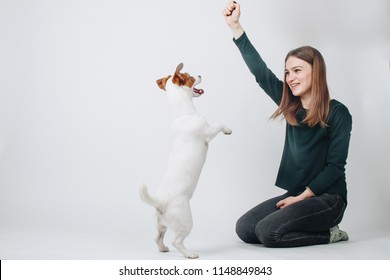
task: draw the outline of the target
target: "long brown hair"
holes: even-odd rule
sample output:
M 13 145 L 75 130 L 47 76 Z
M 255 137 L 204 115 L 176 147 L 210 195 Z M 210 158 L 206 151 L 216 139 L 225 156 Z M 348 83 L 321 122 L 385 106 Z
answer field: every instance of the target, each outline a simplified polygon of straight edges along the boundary
M 285 63 L 291 56 L 304 60 L 312 66 L 312 70 L 311 99 L 310 108 L 305 118 L 302 122 L 307 124 L 310 128 L 320 123 L 321 127 L 326 127 L 326 123 L 329 113 L 329 108 L 330 98 L 326 76 L 326 66 L 322 54 L 316 49 L 309 46 L 304 46 L 293 50 L 288 53 L 285 59 Z M 270 118 L 276 118 L 282 115 L 290 125 L 296 126 L 300 124 L 297 119 L 298 112 L 303 108 L 299 97 L 293 95 L 286 81 L 286 75 L 285 75 L 281 102 L 278 108 Z

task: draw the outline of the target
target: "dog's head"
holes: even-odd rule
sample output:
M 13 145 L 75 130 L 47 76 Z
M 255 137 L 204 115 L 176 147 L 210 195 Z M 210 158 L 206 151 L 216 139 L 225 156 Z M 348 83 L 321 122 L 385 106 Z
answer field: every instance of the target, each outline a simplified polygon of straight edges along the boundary
M 192 92 L 193 97 L 198 97 L 204 93 L 203 89 L 199 89 L 195 87 L 196 85 L 200 84 L 201 80 L 201 76 L 198 76 L 194 77 L 190 75 L 187 73 L 183 73 L 179 72 L 183 69 L 183 63 L 180 63 L 177 67 L 174 74 L 157 80 L 157 84 L 162 90 L 166 91 L 167 86 L 169 85 L 166 84 L 170 83 L 177 87 L 180 87 L 188 91 Z

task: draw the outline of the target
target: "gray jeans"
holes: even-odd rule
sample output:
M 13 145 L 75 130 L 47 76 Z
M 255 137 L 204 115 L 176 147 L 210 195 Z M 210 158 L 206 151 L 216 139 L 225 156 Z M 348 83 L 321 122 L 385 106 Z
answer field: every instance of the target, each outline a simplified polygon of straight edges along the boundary
M 340 195 L 326 193 L 290 205 L 282 209 L 276 208 L 276 202 L 290 196 L 287 192 L 286 194 L 267 200 L 256 206 L 243 215 L 236 223 L 236 232 L 240 239 L 247 243 L 260 243 L 267 247 L 294 247 L 329 243 L 330 239 L 330 229 L 341 222 L 346 206 L 346 204 Z

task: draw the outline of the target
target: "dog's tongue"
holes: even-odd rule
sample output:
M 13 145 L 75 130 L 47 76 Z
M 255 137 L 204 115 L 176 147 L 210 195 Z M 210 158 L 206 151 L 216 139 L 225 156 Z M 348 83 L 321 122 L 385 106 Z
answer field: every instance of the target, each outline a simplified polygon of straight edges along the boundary
M 204 93 L 204 90 L 202 89 L 198 89 L 194 87 L 193 89 L 195 93 L 200 94 L 200 95 Z

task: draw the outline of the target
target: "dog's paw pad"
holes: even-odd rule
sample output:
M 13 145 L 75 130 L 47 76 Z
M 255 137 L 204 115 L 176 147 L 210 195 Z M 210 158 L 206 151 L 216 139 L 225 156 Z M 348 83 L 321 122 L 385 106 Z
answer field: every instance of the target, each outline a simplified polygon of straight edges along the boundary
M 222 132 L 227 135 L 228 135 L 232 134 L 232 130 L 230 129 L 226 129 Z
M 185 256 L 190 259 L 194 259 L 199 258 L 199 255 L 195 253 L 190 253 Z
M 163 252 L 169 252 L 169 248 L 165 246 L 158 249 L 160 250 L 158 251 Z

